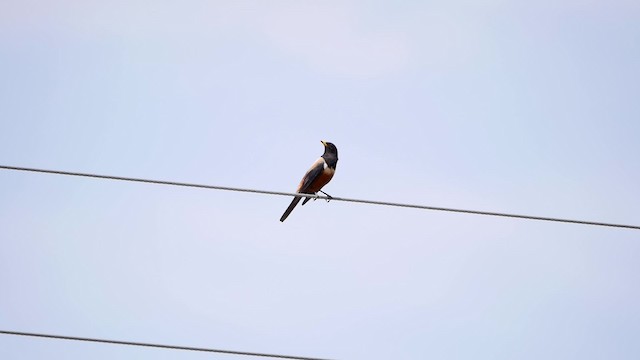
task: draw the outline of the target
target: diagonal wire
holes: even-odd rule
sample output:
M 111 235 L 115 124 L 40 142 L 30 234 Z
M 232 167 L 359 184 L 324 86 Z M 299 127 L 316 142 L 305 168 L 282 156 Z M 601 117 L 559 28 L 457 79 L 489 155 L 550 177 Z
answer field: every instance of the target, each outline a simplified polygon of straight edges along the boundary
M 103 343 L 110 344 L 157 348 L 176 350 L 195 351 L 200 352 L 217 353 L 233 355 L 238 355 L 273 358 L 304 360 L 328 360 L 317 358 L 300 356 L 296 356 L 272 354 L 238 351 L 194 347 L 171 345 L 137 342 L 102 339 L 81 337 L 56 335 L 36 333 L 11 331 L 0 330 L 0 334 L 30 337 L 47 338 L 51 339 Z
M 461 209 L 441 207 L 379 201 L 337 197 L 320 196 L 312 194 L 270 191 L 244 188 L 229 187 L 159 180 L 116 176 L 64 171 L 22 167 L 0 165 L 0 169 L 62 175 L 94 178 L 114 180 L 147 183 L 165 185 L 218 190 L 253 193 L 284 196 L 297 196 L 310 198 L 368 204 L 429 210 L 480 215 L 523 219 L 567 223 L 608 227 L 623 228 L 640 230 L 640 225 L 634 225 L 602 222 L 549 217 L 485 211 Z

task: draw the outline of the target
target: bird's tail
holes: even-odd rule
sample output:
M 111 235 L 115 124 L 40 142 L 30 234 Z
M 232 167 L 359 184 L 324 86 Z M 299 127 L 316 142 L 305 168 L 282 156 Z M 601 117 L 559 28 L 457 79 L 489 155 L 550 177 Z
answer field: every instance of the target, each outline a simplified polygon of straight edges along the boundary
M 289 206 L 283 214 L 280 219 L 281 222 L 283 222 L 290 214 L 301 199 L 302 198 L 298 196 L 294 197 L 294 198 Z

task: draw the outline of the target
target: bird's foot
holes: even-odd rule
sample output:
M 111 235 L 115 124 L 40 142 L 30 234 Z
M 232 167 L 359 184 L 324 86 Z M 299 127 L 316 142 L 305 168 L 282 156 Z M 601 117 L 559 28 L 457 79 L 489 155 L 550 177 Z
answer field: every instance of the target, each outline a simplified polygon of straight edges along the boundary
M 327 202 L 328 202 L 332 199 L 334 198 L 330 195 L 322 191 L 318 191 L 320 192 L 326 196 L 327 196 L 327 200 L 326 198 Z

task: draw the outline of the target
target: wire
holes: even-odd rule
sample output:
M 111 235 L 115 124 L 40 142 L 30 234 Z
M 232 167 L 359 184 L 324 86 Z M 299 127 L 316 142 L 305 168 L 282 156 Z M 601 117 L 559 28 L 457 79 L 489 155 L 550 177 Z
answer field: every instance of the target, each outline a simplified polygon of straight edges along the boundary
M 399 207 L 469 214 L 502 217 L 555 222 L 621 228 L 640 230 L 640 225 L 635 225 L 621 224 L 559 218 L 496 212 L 450 208 L 400 203 L 336 197 L 320 196 L 313 194 L 282 192 L 230 187 L 208 185 L 178 182 L 116 176 L 54 170 L 0 165 L 0 169 L 54 174 L 105 179 L 166 185 L 229 191 L 254 193 L 271 195 L 290 196 L 296 196 L 319 199 L 348 202 Z
M 91 342 L 134 346 L 160 348 L 166 349 L 203 352 L 229 354 L 230 355 L 239 355 L 285 359 L 310 360 L 328 360 L 326 359 L 298 356 L 295 356 L 272 354 L 237 351 L 193 347 L 170 345 L 136 342 L 112 340 L 92 338 L 66 336 L 46 334 L 11 331 L 0 330 L 0 334 L 21 336 L 30 337 L 48 338 L 52 339 Z

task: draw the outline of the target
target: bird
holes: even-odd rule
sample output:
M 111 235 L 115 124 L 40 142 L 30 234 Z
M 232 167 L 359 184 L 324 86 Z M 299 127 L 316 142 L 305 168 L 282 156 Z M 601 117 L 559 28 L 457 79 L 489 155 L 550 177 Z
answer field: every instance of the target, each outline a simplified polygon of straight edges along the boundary
M 296 191 L 297 193 L 314 194 L 320 192 L 326 195 L 330 200 L 331 196 L 320 190 L 333 178 L 338 160 L 338 152 L 336 146 L 332 143 L 324 141 L 320 141 L 324 146 L 324 153 L 311 167 L 306 173 L 300 182 Z M 295 196 L 291 203 L 280 219 L 281 223 L 288 217 L 295 207 L 300 201 L 302 197 L 300 196 Z M 312 198 L 306 197 L 302 203 L 302 206 Z

